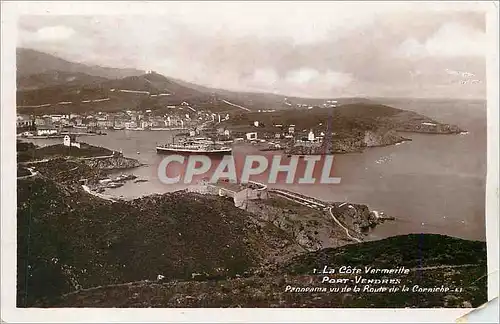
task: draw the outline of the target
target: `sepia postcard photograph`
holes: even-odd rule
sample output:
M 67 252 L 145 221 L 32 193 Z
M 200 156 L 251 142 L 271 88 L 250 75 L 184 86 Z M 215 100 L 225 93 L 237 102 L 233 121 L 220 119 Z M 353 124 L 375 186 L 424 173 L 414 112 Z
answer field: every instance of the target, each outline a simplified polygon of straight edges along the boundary
M 498 2 L 341 2 L 214 2 L 66 1 L 56 2 L 2 1 L 2 321 L 110 321 L 172 321 L 276 321 L 282 316 L 288 322 L 433 320 L 452 321 L 476 309 L 486 310 L 498 293 Z

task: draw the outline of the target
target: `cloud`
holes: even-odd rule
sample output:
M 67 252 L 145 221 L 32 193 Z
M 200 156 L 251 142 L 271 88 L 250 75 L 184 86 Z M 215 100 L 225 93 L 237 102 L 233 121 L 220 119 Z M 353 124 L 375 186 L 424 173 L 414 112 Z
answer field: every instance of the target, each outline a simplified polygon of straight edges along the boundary
M 346 86 L 350 84 L 353 80 L 353 76 L 351 74 L 340 72 L 331 71 L 327 71 L 324 75 L 323 78 L 325 83 L 331 86 Z
M 50 26 L 41 28 L 36 31 L 35 36 L 39 41 L 56 41 L 65 40 L 71 37 L 75 34 L 75 31 L 71 28 L 64 26 Z
M 466 25 L 455 22 L 449 22 L 444 24 L 432 35 L 423 42 L 421 42 L 414 38 L 407 38 L 396 50 L 396 55 L 402 57 L 408 58 L 439 57 L 484 57 L 486 53 L 486 48 L 487 44 L 486 37 L 486 33 L 478 29 L 473 28 Z
M 286 77 L 286 81 L 297 85 L 306 84 L 317 78 L 320 75 L 318 71 L 314 69 L 308 68 L 302 68 L 297 70 L 293 70 L 288 73 Z
M 317 70 L 310 68 L 301 68 L 299 69 L 290 71 L 286 76 L 284 81 L 293 85 L 298 86 L 313 86 L 321 89 L 335 87 L 343 87 L 349 84 L 353 79 L 352 75 L 348 73 L 339 72 L 328 70 L 322 74 Z
M 212 37 L 222 35 L 226 37 L 243 37 L 252 36 L 267 40 L 286 39 L 296 45 L 311 44 L 335 38 L 346 30 L 351 30 L 361 26 L 370 24 L 378 12 L 390 11 L 391 8 L 369 4 L 360 5 L 345 3 L 309 2 L 305 6 L 304 3 L 284 2 L 280 3 L 266 2 L 227 3 L 221 2 L 216 4 L 200 2 L 192 3 L 177 3 L 173 2 L 168 5 L 171 11 L 176 13 L 171 18 L 173 22 L 179 25 L 187 25 L 193 32 Z
M 255 70 L 251 78 L 249 83 L 253 86 L 262 89 L 276 87 L 277 83 L 278 83 L 279 77 L 277 73 L 274 69 L 270 68 L 260 68 Z
M 411 91 L 427 91 L 422 84 L 442 90 L 441 85 L 448 86 L 447 93 L 460 95 L 463 90 L 450 83 L 451 76 L 445 69 L 470 72 L 478 75 L 478 79 L 484 79 L 485 62 L 483 54 L 485 43 L 484 14 L 471 12 L 411 10 L 387 10 L 387 6 L 316 2 L 304 6 L 300 3 L 272 3 L 260 2 L 237 3 L 168 2 L 168 12 L 159 12 L 155 15 L 69 16 L 21 16 L 19 31 L 22 46 L 54 54 L 68 60 L 97 65 L 155 70 L 165 75 L 203 85 L 240 91 L 269 91 L 291 95 L 331 97 L 339 93 L 393 93 L 399 96 Z
M 51 50 L 53 46 L 64 45 L 67 41 L 71 41 L 76 33 L 74 29 L 63 25 L 55 25 L 51 26 L 47 26 L 33 29 L 29 28 L 25 29 L 20 29 L 17 42 L 19 46 L 25 47 L 31 47 L 43 50 L 45 45 L 45 50 Z
M 322 72 L 312 68 L 304 67 L 289 71 L 281 76 L 274 68 L 267 67 L 257 69 L 248 77 L 241 79 L 237 82 L 237 86 L 244 89 L 249 89 L 253 91 L 268 91 L 288 95 L 298 95 L 306 97 L 327 97 L 344 92 L 345 87 L 349 85 L 354 80 L 351 74 L 329 70 Z

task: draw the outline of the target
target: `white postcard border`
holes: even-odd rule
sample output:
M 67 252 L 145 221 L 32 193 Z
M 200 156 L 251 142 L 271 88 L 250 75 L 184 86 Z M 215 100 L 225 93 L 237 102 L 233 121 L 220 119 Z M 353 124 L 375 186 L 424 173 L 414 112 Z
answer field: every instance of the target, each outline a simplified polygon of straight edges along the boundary
M 7 322 L 194 322 L 330 322 L 415 322 L 450 322 L 467 313 L 473 309 L 215 309 L 96 309 L 72 308 L 58 309 L 16 308 L 16 176 L 15 121 L 15 82 L 16 78 L 15 61 L 16 31 L 17 16 L 21 14 L 95 14 L 99 13 L 114 14 L 161 14 L 163 3 L 153 2 L 75 1 L 32 2 L 28 1 L 12 2 L 3 1 L 1 13 L 2 20 L 1 59 L 2 92 L 1 119 L 1 234 L 1 319 Z M 487 81 L 488 95 L 488 153 L 486 197 L 486 217 L 488 256 L 488 300 L 498 296 L 498 218 L 499 210 L 498 199 L 499 177 L 498 166 L 499 147 L 498 52 L 498 1 L 481 2 L 420 2 L 411 4 L 406 2 L 380 3 L 372 2 L 363 2 L 363 6 L 393 6 L 400 9 L 406 7 L 418 10 L 426 8 L 439 9 L 475 10 L 479 8 L 488 12 L 488 35 L 490 39 L 491 49 L 488 58 L 488 77 Z M 330 2 L 321 2 L 327 7 Z M 278 7 L 279 3 L 270 2 Z

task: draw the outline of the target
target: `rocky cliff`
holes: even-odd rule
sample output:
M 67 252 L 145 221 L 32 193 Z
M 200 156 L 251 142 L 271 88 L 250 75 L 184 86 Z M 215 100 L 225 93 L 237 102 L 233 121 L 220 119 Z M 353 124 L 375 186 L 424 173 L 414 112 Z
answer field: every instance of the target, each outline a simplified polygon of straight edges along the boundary
M 101 170 L 105 170 L 109 171 L 111 170 L 126 169 L 134 168 L 142 165 L 138 160 L 118 155 L 110 157 L 104 158 L 96 158 L 84 160 L 85 164 L 93 168 L 97 168 Z
M 247 210 L 260 219 L 271 223 L 288 235 L 299 245 L 306 251 L 315 251 L 323 248 L 330 247 L 339 246 L 351 243 L 344 231 L 334 224 L 332 220 L 323 211 L 315 210 L 279 197 L 272 195 L 270 199 L 249 201 Z

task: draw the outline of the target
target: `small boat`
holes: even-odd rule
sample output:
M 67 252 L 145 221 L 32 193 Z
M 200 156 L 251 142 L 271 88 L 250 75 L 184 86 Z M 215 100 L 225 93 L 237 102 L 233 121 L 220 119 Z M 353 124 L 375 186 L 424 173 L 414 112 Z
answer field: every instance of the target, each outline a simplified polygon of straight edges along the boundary
M 111 188 L 116 188 L 120 187 L 124 185 L 123 183 L 112 182 L 106 185 L 108 186 L 106 187 Z

